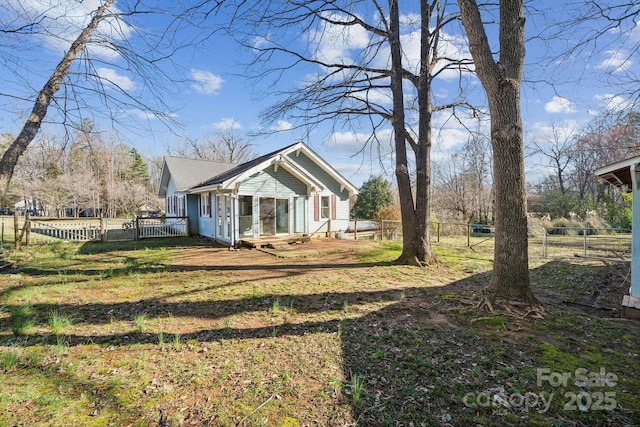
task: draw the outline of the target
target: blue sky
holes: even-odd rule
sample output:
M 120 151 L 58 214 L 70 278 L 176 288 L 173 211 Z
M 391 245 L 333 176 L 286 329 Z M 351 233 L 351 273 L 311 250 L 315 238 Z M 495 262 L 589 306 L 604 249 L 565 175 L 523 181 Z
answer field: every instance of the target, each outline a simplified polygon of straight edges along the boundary
M 180 125 L 171 134 L 160 122 L 141 110 L 133 109 L 117 113 L 121 123 L 129 123 L 129 127 L 118 127 L 118 138 L 149 156 L 162 155 L 183 136 L 198 138 L 231 128 L 237 135 L 248 135 L 261 127 L 260 113 L 277 99 L 267 81 L 257 82 L 243 78 L 244 64 L 252 59 L 253 51 L 241 48 L 221 31 L 198 42 L 198 49 L 187 49 L 176 54 L 173 65 L 162 70 L 180 82 L 159 86 L 171 115 Z M 548 139 L 552 122 L 570 135 L 589 123 L 603 106 L 619 108 L 626 106 L 626 100 L 616 95 L 623 91 L 613 84 L 636 68 L 637 56 L 632 50 L 640 41 L 640 26 L 633 27 L 623 42 L 613 30 L 605 34 L 597 51 L 586 49 L 540 66 L 540 58 L 559 53 L 591 28 L 579 28 L 565 40 L 560 39 L 544 42 L 531 36 L 546 26 L 540 14 L 528 15 L 527 32 L 529 37 L 525 78 L 532 83 L 523 84 L 522 108 L 527 141 Z M 0 132 L 17 134 L 31 106 L 34 94 L 40 89 L 79 29 L 86 24 L 90 12 L 98 7 L 99 0 L 85 0 L 81 3 L 69 0 L 6 0 L 6 5 L 0 7 L 0 24 L 7 26 L 21 21 L 11 14 L 16 10 L 36 16 L 46 12 L 48 16 L 65 16 L 61 19 L 42 21 L 49 34 L 16 39 L 0 35 L 0 47 L 5 54 L 0 66 L 0 78 L 4 83 L 0 90 Z M 251 139 L 259 155 L 302 139 L 357 186 L 373 174 L 385 173 L 381 165 L 392 166 L 392 157 L 387 146 L 381 149 L 382 159 L 375 153 L 356 155 L 371 129 L 346 129 L 323 126 L 308 135 L 293 128 L 295 123 L 285 120 L 268 125 L 285 131 L 276 135 Z M 143 81 L 128 67 L 122 58 L 104 49 L 92 47 L 88 53 L 98 60 L 95 70 L 104 80 L 118 85 L 133 96 L 153 103 Z M 432 159 L 442 164 L 468 139 L 468 132 L 447 113 L 435 116 L 436 129 Z M 330 59 L 347 60 L 354 57 L 366 43 L 366 34 L 355 29 L 345 36 L 316 38 L 317 55 Z M 119 41 L 141 46 L 142 23 L 155 32 L 169 25 L 166 17 L 153 16 L 134 26 L 100 26 L 102 35 Z M 536 3 L 553 17 L 569 14 L 574 3 L 540 1 Z M 458 89 L 457 77 L 445 75 L 435 88 L 437 96 L 444 100 Z M 462 34 L 449 33 L 444 48 L 451 55 L 464 55 L 466 51 Z M 417 49 L 415 26 L 408 25 L 403 32 L 403 43 L 409 62 Z M 527 178 L 535 183 L 545 171 L 540 159 L 530 158 L 527 162 Z M 294 85 L 308 73 L 321 71 L 307 68 L 293 71 L 280 85 Z M 483 100 L 478 81 L 465 80 L 470 100 Z M 41 134 L 55 139 L 62 132 L 58 126 L 46 125 Z M 200 37 L 204 32 L 188 28 L 180 33 L 183 38 Z M 98 127 L 110 135 L 111 123 L 95 116 Z M 103 108 L 97 99 L 83 99 L 97 111 Z M 208 23 L 211 27 L 226 17 L 219 15 Z M 411 11 L 405 11 L 405 19 L 411 20 Z M 363 17 L 371 12 L 362 10 Z M 306 34 L 308 42 L 314 36 Z

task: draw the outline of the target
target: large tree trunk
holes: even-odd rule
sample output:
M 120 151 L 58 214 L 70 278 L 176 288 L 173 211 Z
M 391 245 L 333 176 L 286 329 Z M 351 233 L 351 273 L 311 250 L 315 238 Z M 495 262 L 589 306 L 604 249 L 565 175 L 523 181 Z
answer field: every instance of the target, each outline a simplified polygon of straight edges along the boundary
M 403 80 L 402 54 L 401 50 L 398 0 L 389 0 L 390 17 L 389 32 L 389 39 L 391 54 L 391 88 L 393 100 L 393 125 L 395 142 L 396 168 L 395 172 L 398 185 L 402 220 L 403 250 L 396 262 L 400 264 L 415 265 L 424 265 L 432 261 L 433 257 L 429 238 L 428 215 L 428 167 L 424 164 L 428 161 L 429 149 L 424 147 L 419 142 L 416 152 L 417 175 L 415 204 L 409 173 L 407 151 L 407 136 L 405 126 L 404 99 L 402 84 Z
M 493 272 L 491 282 L 485 291 L 490 300 L 503 299 L 534 303 L 536 299 L 530 288 L 528 257 L 528 241 L 523 144 L 523 130 L 520 106 L 520 89 L 524 59 L 524 27 L 523 0 L 500 0 L 500 59 L 497 63 L 493 57 L 483 25 L 479 9 L 475 0 L 458 0 L 476 70 L 487 95 L 491 117 L 491 140 L 493 147 L 494 168 L 496 229 Z
M 0 160 L 0 202 L 4 204 L 15 167 L 19 159 L 35 137 L 40 128 L 52 99 L 67 75 L 71 65 L 78 55 L 85 48 L 89 38 L 103 18 L 105 13 L 114 2 L 114 0 L 106 0 L 96 11 L 90 22 L 71 45 L 69 50 L 57 66 L 40 92 L 39 92 L 31 112 L 20 133 L 5 152 Z
M 430 212 L 431 159 L 432 127 L 432 115 L 433 111 L 431 87 L 432 71 L 433 64 L 427 59 L 431 57 L 430 50 L 437 46 L 433 39 L 432 33 L 429 29 L 432 16 L 430 4 L 428 0 L 420 0 L 421 10 L 422 29 L 421 34 L 420 55 L 422 59 L 418 82 L 418 106 L 419 110 L 418 139 L 415 149 L 416 171 L 416 205 L 415 214 L 416 218 L 414 243 L 419 261 L 424 264 L 435 262 L 436 258 L 431 246 L 429 222 Z

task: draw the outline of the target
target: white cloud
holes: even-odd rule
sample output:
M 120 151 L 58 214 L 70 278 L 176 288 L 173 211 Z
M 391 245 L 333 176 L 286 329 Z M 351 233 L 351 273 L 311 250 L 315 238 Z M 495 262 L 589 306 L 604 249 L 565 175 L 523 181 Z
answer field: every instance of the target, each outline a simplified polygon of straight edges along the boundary
M 468 141 L 470 137 L 470 133 L 468 130 L 461 127 L 448 127 L 435 130 L 434 135 L 434 150 L 448 151 L 458 146 L 461 146 Z
M 287 121 L 283 120 L 279 120 L 276 124 L 276 125 L 270 128 L 270 130 L 275 131 L 287 131 L 292 129 L 293 128 L 293 124 Z
M 135 119 L 148 120 L 158 120 L 157 116 L 151 112 L 140 109 L 131 109 L 126 111 L 128 115 L 137 118 Z M 176 118 L 178 115 L 171 113 L 163 115 L 168 118 Z
M 358 133 L 349 131 L 345 132 L 335 132 L 330 135 L 327 144 L 332 148 L 340 151 L 355 152 L 362 147 L 365 142 L 370 136 L 370 134 Z
M 332 166 L 343 176 L 347 178 L 351 182 L 358 188 L 372 176 L 381 176 L 395 184 L 395 177 L 393 174 L 393 165 L 381 165 L 377 162 L 369 162 L 364 159 L 360 162 L 355 158 L 350 162 L 346 163 L 336 162 L 331 162 Z M 390 161 L 394 161 L 391 157 Z
M 571 113 L 575 112 L 574 106 L 573 102 L 566 98 L 558 96 L 553 96 L 551 100 L 545 104 L 545 111 L 552 114 L 561 113 Z
M 135 85 L 133 81 L 127 76 L 119 75 L 116 70 L 101 67 L 96 69 L 98 75 L 102 82 L 107 85 L 116 86 L 120 89 L 126 91 L 130 91 L 134 89 Z
M 214 129 L 221 130 L 229 130 L 238 129 L 242 128 L 242 127 L 241 123 L 236 120 L 232 118 L 224 118 L 217 122 L 212 125 Z
M 191 76 L 194 81 L 191 85 L 198 93 L 209 95 L 217 95 L 224 81 L 221 77 L 214 74 L 205 70 L 201 70 L 191 69 Z
M 635 42 L 636 42 L 640 41 L 640 22 L 636 22 L 634 27 L 631 29 L 630 34 L 630 39 Z
M 466 143 L 471 136 L 471 130 L 478 130 L 478 119 L 469 114 L 455 116 L 451 110 L 444 110 L 433 115 L 432 125 L 433 127 L 433 148 L 434 152 L 442 151 L 446 153 L 450 152 Z M 488 118 L 481 121 L 480 125 L 481 127 L 480 132 L 490 135 Z
M 353 62 L 351 55 L 351 50 L 358 50 L 366 48 L 370 43 L 370 37 L 368 32 L 362 27 L 358 25 L 349 26 L 335 25 L 328 23 L 324 23 L 322 28 L 316 31 L 309 32 L 309 40 L 312 44 L 317 46 L 316 57 L 319 61 L 324 61 L 328 63 L 338 63 L 349 64 Z M 325 18 L 337 21 L 350 19 L 336 14 L 334 15 L 326 15 Z
M 40 20 L 40 25 L 47 31 L 43 31 L 38 35 L 42 40 L 44 45 L 53 50 L 61 52 L 67 51 L 70 45 L 88 24 L 93 14 L 102 4 L 101 0 L 70 1 L 64 0 L 5 0 L 7 7 L 2 10 L 16 15 L 5 17 L 16 24 L 25 23 L 35 20 Z M 101 22 L 91 39 L 100 41 L 96 43 L 90 43 L 87 48 L 91 54 L 101 57 L 112 59 L 116 58 L 120 55 L 108 47 L 104 40 L 122 41 L 127 39 L 132 31 L 131 27 L 116 17 L 109 17 Z M 109 13 L 114 14 L 120 12 L 115 6 L 111 6 Z
M 598 104 L 604 108 L 613 110 L 620 111 L 624 110 L 630 106 L 630 103 L 624 98 L 618 95 L 607 93 L 609 94 L 596 95 L 595 99 Z
M 258 36 L 254 38 L 253 47 L 255 49 L 259 49 L 264 47 L 268 45 L 270 41 L 269 36 Z
M 546 141 L 550 143 L 555 143 L 562 144 L 563 142 L 571 140 L 576 134 L 579 128 L 578 122 L 575 120 L 562 120 L 564 121 L 544 122 L 535 122 L 527 128 L 531 131 L 526 135 L 531 139 L 537 141 Z
M 361 157 L 365 163 L 386 164 L 394 162 L 392 144 L 393 130 L 391 128 L 378 130 L 376 134 L 377 139 L 374 139 L 371 133 L 349 131 L 332 133 L 325 141 L 324 145 L 328 150 L 330 155 L 335 155 L 339 156 L 343 159 L 346 154 L 355 158 Z
M 456 80 L 459 76 L 459 72 L 454 65 L 451 69 L 443 69 L 454 64 L 458 61 L 471 58 L 465 38 L 449 34 L 441 30 L 438 43 L 438 55 L 442 58 L 447 58 L 447 60 L 441 59 L 434 70 L 434 74 L 440 72 L 438 77 L 447 81 Z M 401 42 L 403 49 L 403 59 L 405 67 L 415 73 L 419 73 L 419 69 L 421 61 L 420 54 L 420 29 L 401 36 Z M 386 66 L 390 57 L 389 48 L 384 48 L 379 56 L 379 66 Z
M 567 134 L 573 133 L 577 129 L 578 125 L 577 120 L 562 120 L 564 121 L 550 123 L 548 122 L 533 122 L 532 129 L 537 133 L 551 133 L 554 129 L 557 131 L 561 131 Z
M 613 69 L 614 72 L 621 72 L 630 69 L 634 62 L 630 59 L 631 57 L 631 53 L 623 49 L 617 50 L 609 50 L 604 53 L 608 56 L 595 67 L 598 69 Z

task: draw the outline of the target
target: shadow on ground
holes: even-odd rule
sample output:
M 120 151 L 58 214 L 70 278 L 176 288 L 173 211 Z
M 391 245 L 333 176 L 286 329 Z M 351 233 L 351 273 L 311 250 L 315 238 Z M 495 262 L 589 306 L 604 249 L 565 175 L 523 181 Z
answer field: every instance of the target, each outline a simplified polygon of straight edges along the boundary
M 341 341 L 345 382 L 342 400 L 352 405 L 355 423 L 364 426 L 504 425 L 527 425 L 547 419 L 548 425 L 630 425 L 640 422 L 638 408 L 625 408 L 612 412 L 588 413 L 562 411 L 562 406 L 552 407 L 543 414 L 541 406 L 526 407 L 506 406 L 499 402 L 516 394 L 539 393 L 541 388 L 536 383 L 536 369 L 553 362 L 548 346 L 561 350 L 556 357 L 565 353 L 585 351 L 581 366 L 595 371 L 608 362 L 607 369 L 617 372 L 637 371 L 640 346 L 637 341 L 625 353 L 636 352 L 634 357 L 620 357 L 610 351 L 628 330 L 618 330 L 599 321 L 593 317 L 614 317 L 626 285 L 602 269 L 577 267 L 570 263 L 553 261 L 531 271 L 533 287 L 549 309 L 548 318 L 543 320 L 517 319 L 502 315 L 480 315 L 472 309 L 467 300 L 473 292 L 485 286 L 490 278 L 488 273 L 476 274 L 440 287 L 407 286 L 391 290 L 278 295 L 282 307 L 295 307 L 295 316 L 278 326 L 241 327 L 222 326 L 181 334 L 183 342 L 209 343 L 326 333 L 336 334 Z M 74 304 L 34 304 L 36 326 L 47 324 L 46 312 L 73 313 L 77 324 L 104 325 L 117 321 L 133 321 L 134 314 L 144 312 L 149 320 L 169 316 L 219 320 L 238 314 L 270 311 L 275 297 L 271 295 L 253 297 L 188 301 L 171 301 L 176 297 L 184 297 L 185 293 L 177 292 L 160 298 L 152 297 L 133 302 Z M 386 263 L 365 263 L 319 264 L 273 260 L 267 265 L 167 266 L 166 271 L 204 271 L 212 274 L 233 273 L 229 282 L 219 286 L 234 286 L 242 282 L 242 272 L 262 270 L 272 279 L 319 274 L 330 268 L 346 269 L 384 267 Z M 96 344 L 104 348 L 158 343 L 158 334 L 127 331 L 122 333 L 87 335 L 64 334 L 65 345 Z M 0 319 L 0 340 L 17 347 L 45 343 L 56 345 L 56 337 L 50 334 L 33 334 L 17 339 L 11 338 L 11 318 Z M 298 322 L 297 316 L 330 313 L 330 319 Z M 91 386 L 73 378 L 78 387 L 68 389 L 71 394 L 89 393 Z M 378 302 L 382 308 L 359 315 L 360 307 Z M 24 269 L 22 274 L 50 274 L 45 271 Z M 609 360 L 591 357 L 591 353 L 608 354 Z M 78 270 L 77 274 L 94 275 L 99 271 Z M 176 411 L 176 407 L 167 402 L 165 412 Z M 486 404 L 478 398 L 487 395 L 491 400 Z M 164 329 L 166 337 L 178 331 Z M 105 396 L 104 401 L 114 401 L 113 397 Z M 341 310 L 348 315 L 336 316 Z

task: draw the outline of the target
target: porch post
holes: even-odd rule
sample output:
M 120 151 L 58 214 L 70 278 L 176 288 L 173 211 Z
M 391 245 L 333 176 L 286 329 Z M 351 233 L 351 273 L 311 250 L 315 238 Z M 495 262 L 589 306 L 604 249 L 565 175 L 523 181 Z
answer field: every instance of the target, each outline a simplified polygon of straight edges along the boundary
M 230 246 L 235 247 L 237 240 L 237 236 L 239 235 L 239 231 L 237 228 L 237 222 L 236 218 L 237 206 L 237 202 L 238 198 L 234 194 L 230 194 L 229 198 L 230 208 Z
M 640 309 L 640 267 L 640 239 L 640 191 L 639 187 L 640 179 L 640 168 L 638 164 L 632 164 L 630 169 L 632 184 L 632 242 L 631 283 L 629 295 L 625 296 L 622 303 L 623 307 L 627 307 L 636 309 Z

